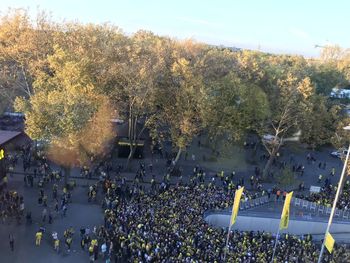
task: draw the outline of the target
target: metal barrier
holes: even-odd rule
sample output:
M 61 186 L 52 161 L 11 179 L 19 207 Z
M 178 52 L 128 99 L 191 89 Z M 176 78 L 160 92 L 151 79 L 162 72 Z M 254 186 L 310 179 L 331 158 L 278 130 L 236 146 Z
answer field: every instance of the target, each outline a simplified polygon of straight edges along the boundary
M 321 213 L 319 212 L 323 213 L 325 209 L 325 207 L 321 205 L 320 205 L 318 209 L 318 213 Z
M 309 205 L 309 202 L 305 200 L 304 200 L 302 205 L 302 209 L 303 208 L 307 209 Z
M 342 210 L 338 209 L 335 209 L 335 217 L 340 217 Z
M 319 204 L 298 198 L 293 197 L 291 201 L 292 204 L 297 207 L 308 210 L 311 212 L 316 212 L 320 215 L 330 215 L 331 211 L 331 207 L 329 207 Z M 241 201 L 240 210 L 245 210 L 256 207 L 261 206 L 270 202 L 274 200 L 273 198 L 269 199 L 267 195 L 258 198 L 245 201 Z M 349 220 L 350 218 L 350 210 L 346 210 L 336 209 L 335 212 L 334 216 L 340 219 Z
M 312 209 L 315 213 L 316 212 L 317 204 L 313 202 L 311 203 L 310 204 L 310 212 Z
M 267 203 L 270 201 L 267 195 L 265 196 L 264 196 L 257 198 L 245 201 L 246 200 L 241 200 L 240 206 L 240 210 L 244 210 L 266 204 Z
M 259 206 L 260 205 L 260 201 L 258 197 L 257 199 L 253 199 L 255 200 L 255 206 Z

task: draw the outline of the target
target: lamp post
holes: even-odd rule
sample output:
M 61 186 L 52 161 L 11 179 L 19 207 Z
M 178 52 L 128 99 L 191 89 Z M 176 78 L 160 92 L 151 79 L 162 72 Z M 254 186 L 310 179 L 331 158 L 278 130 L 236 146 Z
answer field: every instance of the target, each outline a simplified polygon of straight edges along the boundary
M 321 249 L 320 254 L 318 259 L 318 263 L 320 263 L 322 262 L 322 258 L 325 246 L 325 242 L 327 233 L 329 233 L 330 227 L 332 223 L 337 202 L 341 193 L 342 188 L 344 181 L 344 180 L 346 177 L 347 171 L 346 173 L 347 168 L 347 164 L 349 156 L 350 150 L 350 144 L 349 144 L 345 160 L 342 171 L 341 176 L 339 180 L 337 190 L 333 204 L 331 212 L 327 226 L 324 238 Z M 350 126 L 348 126 L 344 127 L 344 129 L 349 131 L 350 130 Z

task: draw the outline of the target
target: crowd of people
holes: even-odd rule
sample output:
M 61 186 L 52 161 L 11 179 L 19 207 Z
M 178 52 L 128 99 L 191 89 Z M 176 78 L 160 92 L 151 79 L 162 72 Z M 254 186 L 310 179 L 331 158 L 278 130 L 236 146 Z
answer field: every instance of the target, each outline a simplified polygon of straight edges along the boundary
M 316 203 L 318 205 L 322 205 L 327 207 L 331 207 L 333 204 L 334 198 L 337 190 L 337 186 L 331 185 L 327 185 L 323 187 L 322 186 L 318 193 L 302 194 L 298 194 L 297 197 Z M 341 194 L 337 203 L 337 208 L 339 209 L 346 210 L 350 209 L 350 182 L 348 179 L 343 186 L 342 194 Z
M 88 252 L 91 263 L 102 257 L 105 262 L 180 262 L 223 262 L 225 253 L 227 262 L 270 262 L 276 235 L 265 232 L 256 232 L 232 231 L 229 236 L 228 248 L 225 244 L 227 230 L 217 228 L 208 224 L 204 217 L 206 211 L 213 209 L 231 209 L 233 201 L 234 191 L 242 186 L 250 184 L 251 191 L 245 189 L 242 200 L 247 201 L 265 195 L 275 194 L 276 199 L 283 198 L 287 192 L 277 189 L 264 190 L 261 183 L 262 172 L 257 166 L 252 177 L 238 179 L 234 171 L 230 173 L 221 171 L 208 177 L 204 169 L 197 165 L 188 181 L 184 182 L 181 174 L 176 185 L 170 183 L 170 173 L 166 174 L 159 185 L 155 181 L 153 166 L 141 163 L 132 184 L 128 184 L 126 178 L 121 177 L 119 165 L 116 173 L 109 162 L 102 162 L 93 169 L 82 167 L 81 176 L 88 178 L 98 175 L 100 184 L 95 183 L 89 186 L 87 192 L 88 202 L 99 202 L 97 193 L 101 191 L 104 195 L 102 203 L 104 214 L 104 224 L 99 227 L 80 229 L 80 248 Z M 65 216 L 70 197 L 68 186 L 60 188 L 62 173 L 53 171 L 44 156 L 31 156 L 31 151 L 26 149 L 20 154 L 26 166 L 24 170 L 34 166 L 34 178 L 25 177 L 25 185 L 33 187 L 33 178 L 37 179 L 39 189 L 38 204 L 43 207 L 42 224 L 46 223 L 46 217 L 50 218 L 47 222 L 52 223 L 51 210 L 48 200 L 52 197 L 54 210 Z M 284 234 L 279 237 L 279 243 L 275 257 L 275 262 L 316 262 L 319 254 L 318 246 L 313 242 L 311 236 L 295 236 Z M 5 219 L 9 216 L 23 215 L 24 206 L 23 199 L 17 193 L 5 192 L 0 198 L 0 210 Z M 72 243 L 78 239 L 72 226 L 60 236 L 56 231 L 51 233 L 54 251 L 60 252 L 60 241 L 65 244 L 66 251 L 70 251 Z M 326 205 L 330 203 L 337 189 L 328 182 L 319 194 L 308 195 L 303 198 Z M 325 255 L 324 262 L 343 262 L 348 259 L 349 251 L 344 247 L 338 245 L 333 253 Z M 303 177 L 304 166 L 291 159 L 290 164 L 296 173 Z M 46 228 L 42 227 L 35 234 L 35 244 L 39 247 Z M 350 197 L 344 190 L 339 208 L 347 208 Z M 272 164 L 280 170 L 287 166 L 286 162 L 276 161 Z M 145 188 L 144 177 L 152 176 L 150 187 Z M 44 187 L 48 183 L 52 183 L 52 194 Z M 325 163 L 321 163 L 318 168 L 325 169 Z M 11 161 L 16 165 L 18 158 Z M 349 189 L 349 181 L 344 188 Z M 307 161 L 314 162 L 311 156 Z
M 202 184 L 191 186 L 179 185 L 160 188 L 155 192 L 146 192 L 141 188 L 134 189 L 132 196 L 125 193 L 123 188 L 107 184 L 106 194 L 104 204 L 104 226 L 101 226 L 100 242 L 105 242 L 113 244 L 113 254 L 116 262 L 223 262 L 227 230 L 214 228 L 204 220 L 204 212 L 211 209 L 224 209 L 232 206 L 233 193 L 216 186 Z M 247 232 L 231 231 L 226 258 L 228 262 L 270 262 L 274 244 L 275 237 L 272 233 L 258 232 Z M 312 237 L 308 235 L 299 237 L 285 234 L 279 237 L 279 243 L 274 262 L 316 262 L 319 254 L 318 248 L 312 241 Z M 340 247 L 331 255 L 327 254 L 323 262 L 342 262 L 348 255 L 348 251 Z
M 11 221 L 13 219 L 15 219 L 19 224 L 20 222 L 24 212 L 25 207 L 24 204 L 24 198 L 15 191 L 10 191 L 4 190 L 0 195 L 0 208 L 1 222 L 4 224 Z

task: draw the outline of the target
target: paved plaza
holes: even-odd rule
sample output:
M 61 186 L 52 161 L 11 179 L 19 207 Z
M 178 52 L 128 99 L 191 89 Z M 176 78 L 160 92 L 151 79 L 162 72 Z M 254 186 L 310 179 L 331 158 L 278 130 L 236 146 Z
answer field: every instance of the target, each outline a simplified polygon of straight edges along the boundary
M 88 186 L 96 182 L 99 178 L 82 179 L 78 168 L 73 169 L 72 174 L 78 184 L 72 192 L 72 202 L 68 207 L 67 216 L 62 218 L 60 214 L 54 216 L 53 224 L 42 224 L 41 217 L 43 206 L 38 204 L 38 189 L 36 180 L 33 188 L 24 185 L 22 164 L 20 160 L 14 171 L 13 175 L 9 176 L 9 184 L 8 189 L 15 190 L 24 197 L 26 211 L 32 211 L 33 223 L 29 226 L 24 218 L 19 226 L 14 219 L 4 224 L 0 224 L 0 233 L 2 237 L 0 247 L 1 262 L 18 263 L 26 262 L 31 263 L 52 262 L 89 262 L 88 252 L 81 250 L 80 243 L 79 229 L 89 227 L 90 229 L 103 224 L 103 212 L 101 206 L 102 194 L 100 189 L 95 203 L 89 203 L 87 199 Z M 256 164 L 263 168 L 264 163 L 250 164 L 246 161 L 252 154 L 252 149 L 240 149 L 236 154 L 241 154 L 242 169 L 238 168 L 239 163 L 232 161 L 230 166 L 230 159 L 222 160 L 215 162 L 204 162 L 199 153 L 204 154 L 210 151 L 202 147 L 200 149 L 195 141 L 189 151 L 189 156 L 193 153 L 197 154 L 197 161 L 188 157 L 186 161 L 184 157 L 180 160 L 184 182 L 188 182 L 195 165 L 201 165 L 206 171 L 206 181 L 209 182 L 214 174 L 223 169 L 228 174 L 233 168 L 236 172 L 236 179 L 245 178 L 246 186 L 250 190 L 249 179 L 254 172 Z M 318 174 L 322 173 L 327 177 L 332 167 L 336 167 L 337 175 L 331 180 L 338 180 L 342 164 L 340 160 L 329 156 L 330 148 L 326 148 L 321 151 L 312 152 L 316 159 L 327 163 L 327 169 L 318 169 L 318 162 L 307 164 L 306 159 L 307 151 L 297 153 L 283 148 L 281 160 L 289 161 L 291 155 L 298 162 L 305 164 L 305 173 L 302 178 L 296 178 L 304 181 L 307 188 L 311 185 L 324 185 L 317 183 Z M 76 232 L 73 238 L 72 250 L 68 252 L 62 239 L 59 253 L 54 251 L 51 236 L 52 231 L 56 231 L 61 239 L 62 238 L 64 230 L 72 225 Z M 147 164 L 152 162 L 157 183 L 161 181 L 166 171 L 166 160 L 161 158 L 147 156 L 143 161 Z M 46 228 L 41 246 L 35 246 L 35 234 L 41 225 Z M 121 174 L 128 180 L 132 181 L 140 161 L 134 159 L 131 172 Z M 52 206 L 52 182 L 43 187 L 48 196 L 48 204 Z M 9 234 L 13 234 L 15 239 L 15 251 L 11 252 L 8 238 Z M 114 164 L 125 164 L 125 159 L 115 159 Z M 264 189 L 273 187 L 274 183 L 263 183 Z M 151 172 L 143 179 L 147 182 L 151 181 Z M 171 183 L 177 183 L 180 178 L 172 176 Z M 268 212 L 273 208 L 260 207 Z M 59 169 L 56 165 L 51 164 L 53 169 Z M 33 173 L 33 167 L 26 172 Z M 220 166 L 223 162 L 227 166 Z M 62 189 L 62 181 L 59 188 Z M 100 258 L 98 262 L 104 262 Z M 149 183 L 144 184 L 147 188 Z

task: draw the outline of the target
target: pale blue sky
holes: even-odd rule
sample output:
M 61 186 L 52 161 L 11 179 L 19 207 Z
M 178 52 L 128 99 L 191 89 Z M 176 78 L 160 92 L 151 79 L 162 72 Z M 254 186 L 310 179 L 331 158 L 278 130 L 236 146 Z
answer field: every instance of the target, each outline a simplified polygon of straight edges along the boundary
M 314 47 L 315 44 L 322 45 L 337 44 L 343 47 L 350 47 L 349 20 L 350 1 L 346 0 L 231 0 L 176 0 L 172 1 L 160 0 L 137 0 L 133 1 L 101 0 L 0 0 L 0 11 L 5 12 L 7 8 L 28 7 L 34 15 L 38 7 L 51 12 L 55 20 L 76 20 L 82 22 L 91 22 L 95 23 L 110 22 L 120 27 L 127 33 L 132 33 L 140 29 L 150 30 L 160 35 L 165 35 L 180 38 L 192 38 L 206 43 L 262 50 L 277 53 L 287 53 L 302 54 L 308 56 L 317 56 L 320 50 Z

